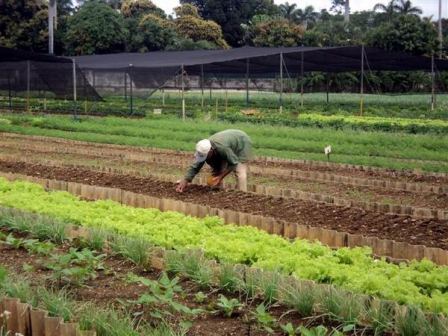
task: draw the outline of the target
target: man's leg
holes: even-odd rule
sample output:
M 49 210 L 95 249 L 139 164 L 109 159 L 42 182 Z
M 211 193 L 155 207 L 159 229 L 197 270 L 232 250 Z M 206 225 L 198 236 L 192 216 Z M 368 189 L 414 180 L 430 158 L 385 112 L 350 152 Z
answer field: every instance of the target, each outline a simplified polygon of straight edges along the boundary
M 244 192 L 247 192 L 247 165 L 243 163 L 239 163 L 236 168 L 235 173 L 237 177 L 237 185 L 238 189 Z

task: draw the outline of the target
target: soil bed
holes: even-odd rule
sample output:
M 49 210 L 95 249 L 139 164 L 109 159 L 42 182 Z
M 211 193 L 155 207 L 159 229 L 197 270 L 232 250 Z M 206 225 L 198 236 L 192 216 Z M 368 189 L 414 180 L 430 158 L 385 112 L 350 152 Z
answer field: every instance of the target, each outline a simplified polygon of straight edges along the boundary
M 253 321 L 249 322 L 251 313 L 262 300 L 245 301 L 244 298 L 223 293 L 230 299 L 234 297 L 245 303 L 245 308 L 230 317 L 226 317 L 216 310 L 215 306 L 220 292 L 213 288 L 202 289 L 195 283 L 182 277 L 180 283 L 183 292 L 175 295 L 175 300 L 180 303 L 193 309 L 203 309 L 204 312 L 188 320 L 193 324 L 186 335 L 193 336 L 232 336 L 245 335 L 250 336 L 285 335 L 279 331 L 272 334 L 266 332 Z M 145 287 L 137 283 L 130 283 L 127 279 L 128 274 L 132 273 L 153 280 L 159 279 L 161 272 L 154 269 L 143 271 L 130 262 L 114 256 L 107 256 L 104 261 L 105 271 L 98 271 L 97 276 L 94 280 L 87 281 L 84 286 L 68 286 L 69 294 L 78 302 L 92 302 L 99 308 L 113 308 L 119 310 L 127 309 L 122 303 L 129 301 L 136 300 L 148 291 Z M 46 264 L 47 257 L 32 255 L 23 249 L 18 249 L 5 245 L 0 240 L 0 265 L 6 268 L 12 273 L 24 276 L 35 286 L 55 286 L 47 279 L 52 273 L 42 266 Z M 304 319 L 284 306 L 278 305 L 272 307 L 268 312 L 283 324 L 290 322 L 296 326 L 300 325 L 315 326 L 323 323 L 331 329 L 338 326 L 322 317 Z M 128 313 L 136 313 L 145 320 L 152 320 L 145 308 L 137 304 L 132 304 Z M 177 324 L 183 319 L 178 313 L 167 321 L 173 324 Z M 198 303 L 195 298 L 200 290 L 206 295 L 204 302 Z M 57 254 L 66 253 L 70 246 L 66 244 L 57 248 Z M 362 335 L 372 335 L 370 330 L 365 330 Z M 24 264 L 28 268 L 32 267 L 32 271 L 24 271 Z
M 376 237 L 384 239 L 390 239 L 428 246 L 448 249 L 448 221 L 424 219 L 415 219 L 404 216 L 388 215 L 352 208 L 339 207 L 322 204 L 291 199 L 286 199 L 232 191 L 213 190 L 207 187 L 193 185 L 185 192 L 181 194 L 177 193 L 173 183 L 162 182 L 155 179 L 116 174 L 97 172 L 85 169 L 62 167 L 50 167 L 45 165 L 0 161 L 0 171 L 39 177 L 107 187 L 113 187 L 161 198 L 171 198 L 193 203 L 202 204 L 217 208 L 227 209 L 271 217 L 278 219 L 301 224 Z
M 298 190 L 313 193 L 328 195 L 354 201 L 364 200 L 370 202 L 377 202 L 385 204 L 404 205 L 437 209 L 448 209 L 448 194 L 423 193 L 368 186 L 358 186 L 341 184 L 330 181 L 326 182 L 284 177 L 259 174 L 249 174 L 249 183 Z M 54 152 L 46 152 L 26 150 L 15 148 L 2 148 L 2 154 L 16 156 L 19 162 L 21 157 L 26 157 L 28 162 L 31 160 L 36 163 L 45 164 L 46 159 L 56 160 L 61 165 L 100 166 L 116 169 L 121 169 L 130 170 L 129 174 L 141 176 L 147 176 L 161 174 L 179 175 L 179 178 L 185 174 L 185 168 L 179 165 L 173 164 L 160 164 L 137 161 L 124 160 L 120 158 L 104 157 L 82 154 L 70 154 Z M 200 175 L 206 175 L 209 169 L 204 169 Z
M 316 171 L 352 177 L 375 179 L 380 179 L 394 181 L 414 182 L 425 183 L 433 185 L 438 185 L 441 183 L 448 184 L 448 176 L 442 177 L 430 176 L 424 173 L 417 173 L 410 171 L 401 171 L 389 169 L 383 169 L 375 171 L 368 171 L 363 169 L 342 167 L 336 164 L 328 166 L 321 166 L 314 164 L 295 162 L 271 162 L 267 163 L 262 159 L 258 159 L 251 162 L 251 165 L 282 168 L 286 169 L 304 171 Z M 82 148 L 101 151 L 103 155 L 113 151 L 122 152 L 122 154 L 129 153 L 154 155 L 154 150 L 142 147 L 135 147 L 119 145 L 111 145 L 96 143 L 90 143 L 75 141 L 68 141 L 78 148 Z M 62 152 L 71 152 L 67 142 L 60 142 L 58 138 L 20 136 L 15 138 L 2 137 L 0 143 L 5 145 L 10 144 L 18 144 L 20 149 L 20 143 L 28 143 L 41 144 L 44 146 L 60 147 Z M 160 157 L 170 158 L 177 157 L 181 160 L 190 160 L 192 157 L 192 153 L 184 152 L 165 151 L 161 148 L 156 155 Z

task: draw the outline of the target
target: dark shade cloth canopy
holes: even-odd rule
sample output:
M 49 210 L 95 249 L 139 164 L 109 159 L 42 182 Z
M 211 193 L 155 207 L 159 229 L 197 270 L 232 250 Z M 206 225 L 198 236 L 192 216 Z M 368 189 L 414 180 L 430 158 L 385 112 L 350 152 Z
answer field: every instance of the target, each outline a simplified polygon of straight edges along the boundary
M 143 53 L 124 53 L 84 56 L 76 57 L 77 62 L 81 68 L 90 70 L 125 71 L 131 66 L 135 69 L 178 69 L 183 65 L 187 71 L 199 72 L 200 67 L 203 66 L 205 72 L 213 73 L 246 74 L 246 60 L 250 59 L 250 73 L 278 73 L 280 55 L 283 55 L 285 68 L 292 73 L 300 72 L 303 53 L 304 72 L 316 71 L 333 72 L 359 71 L 361 67 L 362 46 L 352 47 L 329 47 L 325 48 L 307 47 L 279 48 L 260 48 L 248 47 L 220 50 L 166 51 Z M 389 52 L 376 48 L 364 47 L 366 67 L 375 70 L 405 71 L 420 70 L 431 71 L 431 58 L 422 56 L 416 56 L 400 52 Z M 435 64 L 438 70 L 448 70 L 448 61 L 436 59 Z
M 0 90 L 19 92 L 25 92 L 29 86 L 30 91 L 35 92 L 44 92 L 57 98 L 70 100 L 74 98 L 73 63 L 72 59 L 67 58 L 29 52 L 0 47 Z M 89 84 L 80 68 L 76 66 L 76 94 L 78 99 L 97 100 L 101 100 L 101 98 L 93 87 Z
M 421 70 L 431 72 L 431 57 L 416 56 L 400 52 L 389 52 L 382 49 L 358 46 L 350 47 L 332 47 L 320 48 L 316 47 L 262 48 L 246 47 L 222 50 L 166 51 L 143 53 L 127 53 L 96 55 L 75 57 L 81 69 L 102 72 L 128 72 L 137 87 L 160 87 L 168 80 L 181 73 L 182 66 L 189 76 L 194 76 L 240 78 L 276 78 L 280 71 L 280 59 L 283 58 L 283 65 L 284 77 L 296 78 L 303 72 L 344 72 L 361 71 L 363 50 L 364 50 L 364 71 L 410 71 Z M 439 71 L 448 70 L 448 61 L 442 60 L 435 60 L 435 69 Z

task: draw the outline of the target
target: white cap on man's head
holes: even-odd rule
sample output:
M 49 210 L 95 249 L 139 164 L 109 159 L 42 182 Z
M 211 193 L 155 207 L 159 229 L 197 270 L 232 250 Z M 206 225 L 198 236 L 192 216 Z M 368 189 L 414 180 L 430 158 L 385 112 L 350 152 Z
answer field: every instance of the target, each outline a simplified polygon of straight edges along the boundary
M 204 162 L 207 158 L 208 154 L 212 147 L 211 144 L 210 140 L 206 139 L 203 139 L 196 144 L 196 148 L 195 157 L 196 162 Z

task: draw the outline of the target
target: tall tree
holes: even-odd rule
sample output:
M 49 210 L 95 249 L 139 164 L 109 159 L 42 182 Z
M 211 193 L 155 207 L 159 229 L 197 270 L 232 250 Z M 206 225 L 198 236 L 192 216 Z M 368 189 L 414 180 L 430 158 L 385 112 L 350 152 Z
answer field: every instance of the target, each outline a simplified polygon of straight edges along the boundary
M 66 45 L 69 53 L 74 55 L 110 53 L 123 51 L 125 43 L 126 33 L 122 16 L 108 5 L 103 2 L 96 0 L 90 0 L 83 5 L 73 16 L 69 18 L 66 36 Z
M 296 22 L 296 21 L 298 17 L 298 13 L 299 11 L 297 7 L 297 4 L 293 3 L 294 4 L 289 4 L 289 2 L 285 2 L 287 3 L 281 4 L 280 3 L 279 8 L 281 16 L 292 22 Z
M 40 0 L 16 1 L 18 0 L 2 0 L 0 3 L 0 45 L 7 47 L 24 49 L 39 52 L 47 52 L 48 48 L 48 41 L 47 22 L 48 18 L 47 5 L 44 1 Z
M 280 46 L 289 47 L 300 45 L 303 38 L 304 28 L 284 18 L 272 17 L 268 19 L 260 21 L 253 27 L 253 43 L 255 46 L 266 47 L 276 47 Z
M 196 7 L 190 4 L 184 4 L 176 8 L 175 9 L 176 17 L 174 24 L 175 29 L 179 36 L 190 39 L 194 42 L 203 41 L 208 41 L 220 48 L 228 48 L 228 43 L 224 40 L 221 27 L 216 22 L 209 20 L 205 20 L 201 18 Z
M 198 9 L 200 14 L 204 19 L 211 20 L 219 24 L 222 28 L 225 40 L 232 46 L 239 46 L 244 44 L 244 35 L 245 33 L 242 24 L 247 24 L 254 15 L 261 14 L 274 14 L 278 12 L 278 8 L 274 5 L 273 0 L 210 0 L 181 0 L 180 3 L 189 3 L 195 5 Z
M 395 8 L 398 13 L 406 15 L 410 14 L 419 15 L 423 13 L 421 9 L 418 7 L 413 6 L 411 1 L 409 0 L 400 0 L 395 4 Z
M 385 5 L 381 3 L 376 4 L 373 9 L 375 11 L 383 12 L 388 20 L 392 20 L 392 19 L 396 13 L 396 0 L 392 0 L 386 5 Z
M 374 11 L 379 11 L 384 12 L 390 20 L 395 14 L 400 14 L 407 15 L 409 14 L 418 15 L 422 14 L 422 10 L 418 7 L 413 6 L 411 1 L 407 0 L 392 0 L 386 5 L 379 3 L 374 6 Z
M 121 6 L 121 11 L 122 15 L 126 18 L 139 18 L 145 15 L 150 14 L 154 14 L 161 17 L 166 17 L 165 13 L 162 9 L 158 7 L 150 0 L 123 0 Z
M 437 37 L 437 32 L 433 24 L 415 15 L 399 15 L 392 20 L 393 21 L 383 23 L 379 26 L 371 31 L 368 37 L 367 45 L 375 46 L 383 49 L 395 51 L 402 51 L 420 55 L 425 54 L 430 54 L 436 49 L 438 44 Z
M 332 0 L 332 5 L 331 10 L 338 11 L 342 8 L 344 9 L 344 20 L 347 24 L 350 20 L 350 0 Z
M 310 24 L 312 25 L 316 23 L 316 22 L 319 17 L 319 13 L 315 12 L 313 6 L 308 6 L 304 9 L 305 10 L 299 9 L 297 15 L 298 19 L 298 23 L 299 22 L 304 26 L 305 30 L 309 28 Z
M 121 8 L 122 2 L 122 0 L 100 0 L 103 2 L 107 4 L 112 7 L 112 8 L 117 10 Z M 89 1 L 90 0 L 77 0 L 77 3 L 81 6 Z

